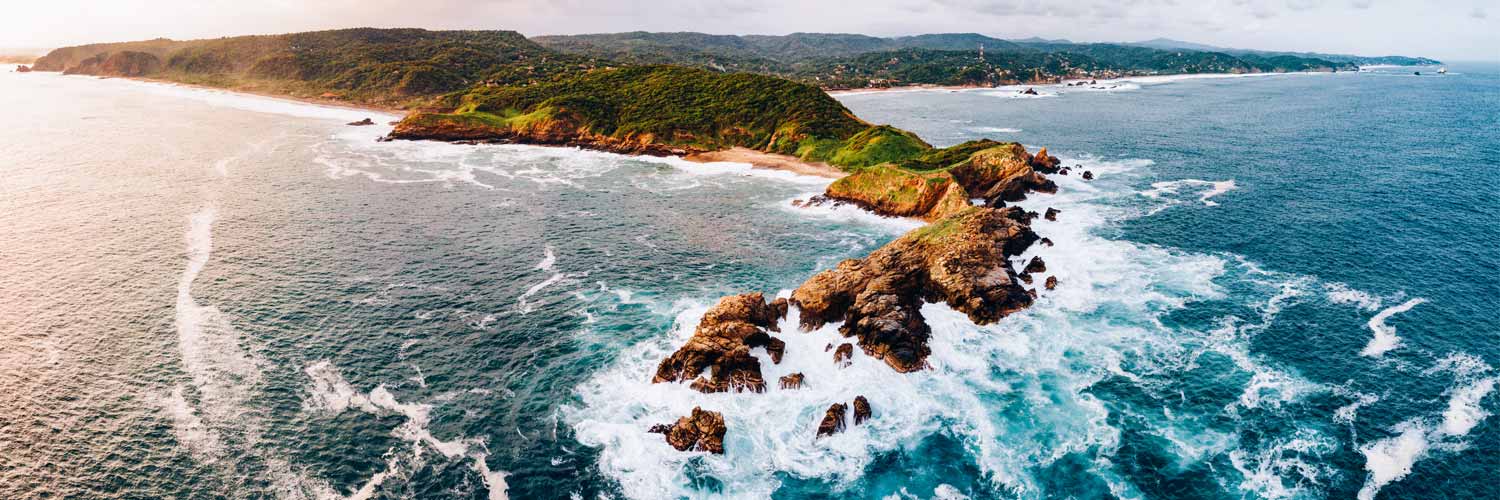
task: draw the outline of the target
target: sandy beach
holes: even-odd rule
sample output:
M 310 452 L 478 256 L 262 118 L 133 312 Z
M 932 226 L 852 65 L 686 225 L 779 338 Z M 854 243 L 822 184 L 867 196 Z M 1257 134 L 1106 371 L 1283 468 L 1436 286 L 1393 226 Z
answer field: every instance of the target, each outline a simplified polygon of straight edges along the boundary
M 725 150 L 690 154 L 683 158 L 689 161 L 704 163 L 713 162 L 730 162 L 747 163 L 757 168 L 782 170 L 804 175 L 825 177 L 835 179 L 845 176 L 846 172 L 822 162 L 807 162 L 788 155 L 775 154 L 763 152 L 741 147 Z

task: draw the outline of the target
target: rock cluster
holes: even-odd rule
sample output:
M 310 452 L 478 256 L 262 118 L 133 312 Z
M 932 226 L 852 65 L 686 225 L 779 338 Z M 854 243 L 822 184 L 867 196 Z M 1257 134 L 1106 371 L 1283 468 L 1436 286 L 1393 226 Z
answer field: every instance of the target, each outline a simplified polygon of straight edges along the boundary
M 717 412 L 703 410 L 699 407 L 695 407 L 689 416 L 682 417 L 673 424 L 659 424 L 651 428 L 648 432 L 664 434 L 668 443 L 679 451 L 705 451 L 716 454 L 725 454 L 723 440 L 727 429 L 722 415 Z
M 801 310 L 801 327 L 810 330 L 831 322 L 844 321 L 839 333 L 854 338 L 865 353 L 883 361 L 901 373 L 925 368 L 930 330 L 919 310 L 924 302 L 942 301 L 981 324 L 990 323 L 1031 304 L 1007 258 L 1021 253 L 1038 238 L 1020 219 L 1023 213 L 1019 208 L 996 209 L 975 207 L 963 213 L 913 231 L 864 258 L 844 260 L 837 267 L 814 276 L 793 292 L 791 301 Z
M 780 331 L 777 322 L 787 314 L 787 300 L 780 299 L 767 303 L 760 292 L 725 297 L 706 313 L 687 343 L 660 363 L 653 379 L 653 383 L 692 381 L 692 388 L 701 392 L 749 391 L 763 392 L 766 384 L 761 373 L 759 360 L 750 353 L 751 348 L 764 348 L 777 363 L 786 346 L 784 342 L 769 335 L 768 331 Z
M 18 65 L 15 71 L 21 73 L 28 73 L 32 71 L 31 67 L 24 65 Z
M 347 125 L 352 126 L 370 126 L 375 124 L 371 118 L 365 118 L 362 120 L 348 123 Z
M 926 369 L 931 330 L 920 310 L 925 303 L 942 302 L 979 324 L 989 324 L 1031 305 L 1037 293 L 1022 286 L 1033 283 L 1033 274 L 1047 272 L 1041 257 L 1033 257 L 1019 274 L 1009 261 L 1039 240 L 1050 247 L 1052 243 L 1031 231 L 1030 222 L 1040 216 L 1054 221 L 1060 212 L 1051 208 L 1043 215 L 1004 205 L 1034 191 L 1055 192 L 1056 186 L 1043 174 L 1060 172 L 1060 161 L 1040 149 L 1034 157 L 1013 142 L 981 150 L 958 164 L 936 171 L 918 172 L 887 165 L 866 168 L 831 185 L 824 198 L 855 203 L 882 214 L 924 217 L 934 222 L 910 232 L 861 259 L 849 259 L 806 280 L 789 298 L 768 302 L 760 292 L 725 297 L 705 314 L 690 340 L 659 364 L 652 382 L 690 382 L 693 389 L 707 393 L 733 391 L 766 391 L 759 358 L 750 351 L 761 347 L 773 363 L 779 363 L 787 345 L 773 336 L 790 305 L 798 306 L 801 330 L 808 331 L 839 322 L 839 333 L 852 341 L 825 347 L 836 367 L 850 366 L 854 348 L 902 373 Z M 651 429 L 667 435 L 668 442 L 679 450 L 702 449 L 722 453 L 722 417 L 695 409 L 693 416 Z M 870 402 L 860 395 L 849 403 L 833 403 L 818 423 L 818 438 L 844 431 L 851 414 L 855 426 L 873 416 Z M 780 390 L 798 390 L 808 382 L 803 373 L 792 373 L 779 378 Z M 1048 276 L 1044 285 L 1049 291 L 1058 285 L 1056 276 Z M 970 198 L 984 198 L 987 206 L 970 206 Z
M 863 396 L 856 396 L 851 406 L 843 403 L 835 403 L 830 406 L 819 423 L 815 436 L 819 438 L 836 434 L 845 430 L 850 406 L 853 408 L 853 425 L 860 425 L 872 417 L 872 409 L 867 399 Z

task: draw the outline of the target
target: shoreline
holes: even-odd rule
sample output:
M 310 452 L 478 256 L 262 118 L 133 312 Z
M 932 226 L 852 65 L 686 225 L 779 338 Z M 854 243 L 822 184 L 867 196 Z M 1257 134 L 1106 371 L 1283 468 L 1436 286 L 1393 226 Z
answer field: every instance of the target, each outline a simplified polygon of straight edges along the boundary
M 162 79 L 135 77 L 79 74 L 70 75 L 53 71 L 34 71 L 27 74 L 54 74 L 61 77 L 74 77 L 96 79 L 115 79 L 196 90 L 229 93 L 291 102 L 322 107 L 368 112 L 384 115 L 402 117 L 411 111 L 405 109 L 321 98 L 296 96 L 285 94 L 246 89 L 219 87 L 209 85 L 188 83 Z
M 1293 72 L 1225 73 L 1186 73 L 1128 76 L 1109 79 L 1065 79 L 1058 82 L 988 86 L 980 85 L 950 85 L 922 84 L 888 87 L 832 90 L 824 90 L 829 96 L 836 96 L 888 93 L 935 91 L 957 92 L 987 90 L 1019 90 L 1029 88 L 1067 88 L 1069 83 L 1086 82 L 1095 82 L 1099 85 L 1126 83 L 1163 83 L 1181 80 L 1249 77 L 1262 76 L 1336 74 L 1332 71 L 1299 71 Z
M 849 174 L 823 162 L 807 162 L 792 156 L 764 152 L 742 147 L 735 147 L 725 150 L 699 152 L 681 156 L 684 160 L 696 163 L 706 163 L 725 162 L 749 164 L 754 168 L 784 171 L 800 175 L 813 176 L 831 179 L 839 179 Z

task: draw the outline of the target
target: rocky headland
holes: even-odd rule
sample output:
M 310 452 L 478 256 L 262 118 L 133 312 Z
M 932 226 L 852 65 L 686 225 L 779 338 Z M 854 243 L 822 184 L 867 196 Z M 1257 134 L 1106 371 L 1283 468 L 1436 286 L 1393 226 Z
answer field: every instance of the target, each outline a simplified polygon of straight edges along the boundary
M 989 324 L 1030 306 L 1036 297 L 1032 274 L 1046 272 L 1045 262 L 1035 257 L 1018 273 L 1011 261 L 1041 239 L 1030 227 L 1037 213 L 1005 205 L 1034 192 L 1056 192 L 1056 186 L 1045 174 L 1059 172 L 1060 161 L 1041 150 L 1033 156 L 1017 143 L 977 142 L 925 152 L 928 162 L 953 162 L 946 166 L 921 169 L 920 158 L 862 168 L 831 184 L 817 202 L 852 203 L 882 215 L 920 218 L 931 221 L 859 259 L 849 259 L 808 279 L 787 298 L 768 301 L 759 291 L 724 298 L 706 312 L 689 341 L 660 362 L 653 383 L 686 383 L 699 392 L 793 390 L 818 382 L 798 373 L 780 378 L 778 389 L 767 387 L 755 349 L 762 349 L 773 363 L 779 363 L 788 345 L 776 336 L 802 334 L 782 331 L 779 324 L 794 307 L 803 333 L 838 323 L 838 333 L 851 342 L 827 346 L 832 364 L 847 366 L 855 348 L 902 374 L 929 368 L 931 329 L 920 311 L 924 304 L 940 302 L 966 315 L 976 324 Z M 833 402 L 819 422 L 810 422 L 816 437 L 831 436 L 874 417 L 871 402 L 861 395 L 851 402 Z M 1054 276 L 1046 280 L 1047 291 L 1059 286 Z M 667 441 L 681 451 L 683 439 Z M 1048 210 L 1049 220 L 1061 212 Z

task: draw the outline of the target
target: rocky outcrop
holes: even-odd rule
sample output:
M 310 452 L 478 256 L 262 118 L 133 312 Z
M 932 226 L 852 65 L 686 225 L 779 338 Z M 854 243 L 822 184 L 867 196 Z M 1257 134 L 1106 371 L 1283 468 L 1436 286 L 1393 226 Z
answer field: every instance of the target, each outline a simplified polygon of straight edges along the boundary
M 851 359 L 853 354 L 853 345 L 849 343 L 843 343 L 834 351 L 833 360 L 835 364 L 840 367 L 849 367 L 852 363 Z
M 1095 177 L 1091 171 L 1084 171 L 1082 175 L 1082 179 L 1087 180 L 1091 180 Z
M 868 355 L 880 359 L 901 373 L 925 368 L 930 330 L 920 312 L 922 303 L 942 301 L 980 324 L 988 324 L 1031 304 L 1007 258 L 1022 252 L 1038 238 L 1021 220 L 1024 212 L 1014 207 L 1005 209 L 975 208 L 916 230 L 861 259 L 850 259 L 808 280 L 791 295 L 801 312 L 801 327 L 810 329 L 841 320 L 840 334 L 858 339 L 857 345 Z
M 1060 211 L 1054 208 L 1049 207 L 1045 213 L 1044 218 L 1049 221 L 1056 221 L 1057 215 L 1060 214 Z
M 28 73 L 32 71 L 31 67 L 24 65 L 18 65 L 15 70 L 16 72 L 23 73 Z
M 723 439 L 727 430 L 721 413 L 703 410 L 699 407 L 695 407 L 689 416 L 682 417 L 673 424 L 659 424 L 651 428 L 648 432 L 664 434 L 668 444 L 680 451 L 705 451 L 716 454 L 725 454 Z
M 1045 289 L 1050 290 L 1054 290 L 1058 284 L 1058 279 L 1054 276 L 1049 276 L 1046 280 L 1044 285 Z
M 785 343 L 771 337 L 767 331 L 780 331 L 777 322 L 787 314 L 787 300 L 780 299 L 767 303 L 759 292 L 726 297 L 707 312 L 686 344 L 661 362 L 653 379 L 653 383 L 692 381 L 692 388 L 701 392 L 749 391 L 763 392 L 766 385 L 761 373 L 759 360 L 749 352 L 753 348 L 766 348 L 769 354 L 774 350 L 773 362 L 779 361 Z
M 1050 247 L 1054 246 L 1054 244 L 1050 238 L 1048 238 L 1044 237 L 1040 239 L 1039 243 L 1045 246 Z
M 834 403 L 827 410 L 824 417 L 820 422 L 816 433 L 816 437 L 821 438 L 821 437 L 830 436 L 843 431 L 846 427 L 845 422 L 847 407 L 844 403 Z
M 852 416 L 854 425 L 861 425 L 872 417 L 872 409 L 867 399 L 862 395 L 856 397 L 850 406 L 840 402 L 832 404 L 825 413 L 817 428 L 816 437 L 820 438 L 833 435 L 845 430 L 849 411 L 852 405 Z
M 1024 199 L 1029 191 L 1056 192 L 1056 185 L 1039 172 L 1039 168 L 1054 172 L 1059 162 L 1042 151 L 1034 157 L 1017 143 L 1004 143 L 975 152 L 961 162 L 936 170 L 914 170 L 889 164 L 863 168 L 831 184 L 819 201 L 848 202 L 885 216 L 914 217 L 935 221 L 961 212 L 971 205 L 971 199 L 983 199 L 990 207 Z
M 1034 256 L 1028 263 L 1022 272 L 1029 274 L 1041 273 L 1046 271 L 1046 266 L 1044 261 L 1038 256 Z
M 370 126 L 375 124 L 371 118 L 365 118 L 362 120 L 348 123 L 347 125 L 352 126 Z
M 853 420 L 855 425 L 859 425 L 866 421 L 872 417 L 872 410 L 868 401 L 863 395 L 856 397 L 853 402 Z
M 779 380 L 781 390 L 782 389 L 799 389 L 805 384 L 805 375 L 799 372 L 783 376 Z

